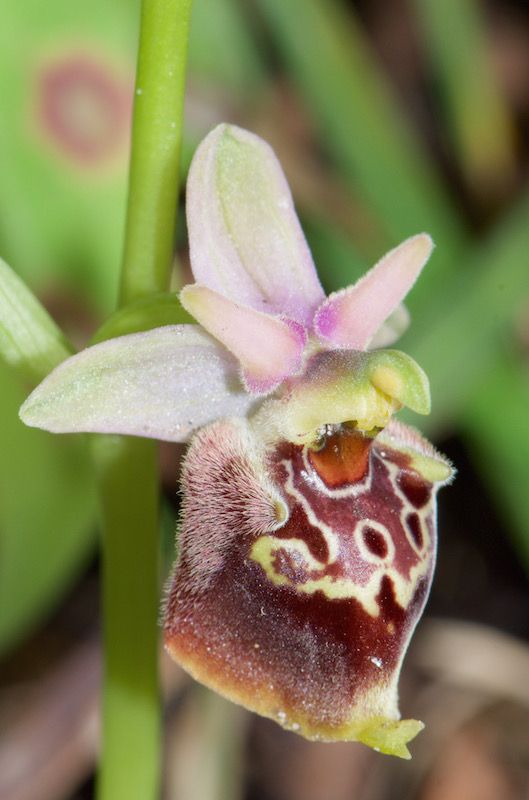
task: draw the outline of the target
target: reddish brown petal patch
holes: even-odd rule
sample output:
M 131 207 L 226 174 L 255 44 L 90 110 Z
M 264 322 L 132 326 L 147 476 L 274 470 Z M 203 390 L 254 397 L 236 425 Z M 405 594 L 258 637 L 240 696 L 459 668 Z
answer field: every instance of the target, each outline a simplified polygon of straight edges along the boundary
M 342 432 L 332 434 L 326 438 L 324 445 L 321 449 L 308 451 L 311 464 L 329 487 L 334 488 L 353 483 L 364 478 L 368 470 L 369 452 L 373 440 L 359 433 L 358 433 L 346 429 Z

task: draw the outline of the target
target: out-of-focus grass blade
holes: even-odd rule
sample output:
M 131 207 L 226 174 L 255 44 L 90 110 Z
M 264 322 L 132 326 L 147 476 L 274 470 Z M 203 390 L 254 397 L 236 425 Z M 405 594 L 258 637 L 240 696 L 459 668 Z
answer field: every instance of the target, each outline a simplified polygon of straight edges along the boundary
M 320 218 L 303 216 L 303 227 L 316 264 L 318 269 L 318 273 L 328 293 L 338 290 L 355 282 L 370 266 L 366 259 L 344 233 Z
M 74 352 L 60 330 L 40 303 L 7 264 L 0 257 L 0 357 L 14 369 L 21 378 L 34 385 L 44 378 L 49 371 Z
M 219 123 L 225 121 L 240 122 L 241 117 L 252 107 L 268 79 L 260 50 L 254 42 L 243 4 L 236 0 L 194 0 L 191 22 L 189 47 L 188 86 L 186 98 L 185 125 L 181 162 L 182 172 L 187 172 L 194 150 L 204 136 Z
M 342 5 L 331 0 L 258 0 L 284 59 L 311 109 L 327 151 L 341 169 L 344 177 L 357 191 L 361 190 L 388 229 L 388 246 L 422 230 L 428 231 L 439 245 L 439 256 L 416 290 L 413 303 L 439 289 L 448 273 L 455 267 L 454 258 L 463 235 L 460 221 L 451 208 L 444 191 L 420 145 L 409 129 L 393 98 L 387 81 L 377 68 L 360 29 Z
M 479 198 L 479 192 L 490 197 L 490 190 L 501 190 L 512 179 L 514 166 L 513 143 L 513 128 L 490 61 L 484 21 L 481 9 L 482 4 L 476 0 L 414 0 L 414 5 L 424 33 L 424 54 L 429 58 L 443 97 L 448 125 L 464 172 Z
M 59 437 L 25 427 L 18 418 L 18 409 L 25 397 L 25 392 L 10 369 L 0 359 L 0 452 L 3 456 L 0 460 L 0 653 L 25 636 L 31 628 L 46 615 L 74 580 L 94 544 L 96 507 L 91 468 L 83 440 L 79 438 Z
M 464 415 L 465 436 L 475 457 L 476 467 L 490 486 L 490 493 L 502 510 L 515 538 L 515 544 L 529 572 L 529 505 L 528 498 L 529 476 L 529 366 L 506 355 L 497 357 L 494 364 L 481 381 L 477 391 L 473 393 Z
M 521 302 L 529 293 L 529 274 L 527 254 L 529 250 L 529 196 L 526 196 L 504 221 L 481 243 L 472 251 L 467 269 L 454 279 L 438 297 L 432 297 L 429 325 L 420 327 L 414 322 L 399 345 L 416 359 L 427 372 L 432 386 L 433 408 L 432 416 L 421 421 L 421 427 L 430 431 L 437 430 L 449 424 L 461 413 L 476 385 L 494 364 L 497 356 L 496 345 L 499 333 L 508 326 Z
M 195 0 L 193 7 L 189 47 L 189 70 L 192 82 L 203 82 L 208 86 L 219 86 L 239 97 L 251 100 L 253 95 L 261 86 L 265 79 L 265 70 L 258 51 L 253 41 L 244 17 L 242 5 L 236 0 Z

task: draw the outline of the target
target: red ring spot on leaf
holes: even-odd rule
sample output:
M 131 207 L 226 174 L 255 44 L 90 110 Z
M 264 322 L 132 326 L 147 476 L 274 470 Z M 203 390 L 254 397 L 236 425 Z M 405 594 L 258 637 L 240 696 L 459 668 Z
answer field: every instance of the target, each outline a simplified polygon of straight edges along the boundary
M 368 526 L 363 528 L 363 537 L 365 545 L 372 554 L 382 559 L 386 558 L 388 553 L 388 548 L 387 543 L 382 533 L 371 527 Z
M 37 118 L 47 137 L 61 153 L 82 166 L 92 166 L 124 152 L 127 144 L 132 102 L 131 84 L 116 72 L 115 68 L 94 56 L 80 53 L 74 53 L 61 56 L 42 67 L 37 78 Z
M 413 540 L 418 549 L 422 549 L 424 542 L 422 531 L 422 528 L 419 516 L 416 512 L 412 512 L 406 516 L 406 524 L 409 530 Z

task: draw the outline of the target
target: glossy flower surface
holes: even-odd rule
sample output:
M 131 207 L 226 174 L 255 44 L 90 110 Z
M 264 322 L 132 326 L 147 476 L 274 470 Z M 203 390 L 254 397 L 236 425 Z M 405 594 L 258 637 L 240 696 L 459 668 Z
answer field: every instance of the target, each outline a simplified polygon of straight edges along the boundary
M 356 284 L 325 298 L 295 212 L 287 183 L 272 150 L 254 134 L 222 124 L 205 139 L 194 157 L 186 191 L 191 263 L 196 283 L 183 289 L 180 301 L 201 325 L 168 326 L 95 345 L 61 364 L 30 396 L 20 411 L 24 422 L 51 430 L 116 432 L 184 442 L 195 430 L 182 470 L 183 509 L 179 537 L 179 555 L 165 607 L 165 641 L 169 653 L 196 678 L 230 698 L 313 740 L 357 739 L 384 752 L 408 758 L 407 742 L 423 727 L 421 722 L 399 719 L 397 683 L 405 650 L 428 595 L 435 559 L 435 501 L 437 488 L 450 479 L 451 467 L 417 432 L 392 420 L 392 414 L 404 405 L 421 414 L 429 411 L 428 379 L 413 359 L 397 350 L 377 348 L 392 344 L 408 321 L 402 302 L 430 255 L 432 244 L 426 233 L 412 237 L 388 254 Z

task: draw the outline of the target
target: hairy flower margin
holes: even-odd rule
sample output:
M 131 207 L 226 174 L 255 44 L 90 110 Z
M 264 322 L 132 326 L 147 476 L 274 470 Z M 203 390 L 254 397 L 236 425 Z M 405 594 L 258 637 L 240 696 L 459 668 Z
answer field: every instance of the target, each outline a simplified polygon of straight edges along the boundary
M 409 321 L 402 302 L 429 257 L 433 245 L 426 233 L 411 237 L 389 253 L 357 283 L 325 298 L 280 166 L 271 148 L 254 134 L 222 124 L 207 136 L 195 154 L 187 186 L 187 213 L 191 263 L 196 283 L 181 290 L 181 303 L 200 325 L 171 325 L 106 341 L 71 357 L 54 370 L 27 399 L 19 413 L 26 424 L 57 432 L 87 431 L 129 434 L 182 442 L 195 432 L 182 469 L 183 506 L 178 560 L 165 606 L 166 649 L 194 677 L 231 699 L 313 740 L 359 740 L 383 752 L 409 758 L 406 744 L 423 726 L 416 720 L 399 720 L 397 683 L 404 654 L 429 592 L 435 557 L 435 502 L 437 489 L 451 478 L 451 466 L 415 431 L 390 419 L 404 405 L 421 414 L 430 412 L 428 379 L 414 360 L 400 351 L 380 348 L 392 344 Z

